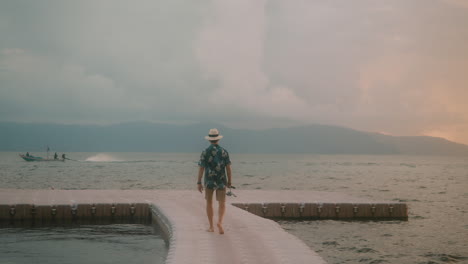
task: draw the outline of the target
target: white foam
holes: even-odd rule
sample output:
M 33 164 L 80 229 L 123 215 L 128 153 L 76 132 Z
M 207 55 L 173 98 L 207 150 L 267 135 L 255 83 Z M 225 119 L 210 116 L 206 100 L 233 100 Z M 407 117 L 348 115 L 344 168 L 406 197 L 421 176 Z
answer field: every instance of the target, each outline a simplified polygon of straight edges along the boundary
M 102 153 L 95 155 L 87 158 L 85 161 L 98 162 L 115 162 L 122 161 L 124 160 L 120 160 L 110 155 Z

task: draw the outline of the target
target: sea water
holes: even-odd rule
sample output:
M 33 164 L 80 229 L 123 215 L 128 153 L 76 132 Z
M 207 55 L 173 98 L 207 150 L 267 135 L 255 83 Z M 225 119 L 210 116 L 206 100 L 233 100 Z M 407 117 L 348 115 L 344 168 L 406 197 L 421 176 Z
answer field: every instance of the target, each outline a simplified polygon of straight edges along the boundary
M 156 264 L 164 262 L 167 252 L 164 241 L 161 239 L 159 231 L 155 230 L 153 226 L 145 225 L 130 225 L 120 224 L 118 225 L 85 225 L 74 227 L 43 227 L 24 229 L 26 228 L 12 228 L 0 229 L 0 263 L 10 263 L 14 264 L 27 263 L 58 263 L 63 264 L 94 263 L 105 264 L 128 263 Z
M 240 189 L 303 190 L 341 192 L 373 200 L 405 201 L 409 206 L 409 221 L 279 221 L 280 225 L 287 231 L 299 237 L 329 263 L 468 263 L 468 157 L 398 156 L 327 155 L 257 154 L 241 154 L 231 153 L 233 176 L 233 185 Z M 196 192 L 197 163 L 200 153 L 67 153 L 67 157 L 74 160 L 63 162 L 26 162 L 20 159 L 18 153 L 4 152 L 0 154 L 0 188 L 39 189 L 192 189 Z M 3 241 L 5 230 L 0 230 L 0 245 Z M 162 243 L 159 252 L 166 250 Z M 39 156 L 46 153 L 32 153 Z M 4 253 L 0 247 L 0 256 Z

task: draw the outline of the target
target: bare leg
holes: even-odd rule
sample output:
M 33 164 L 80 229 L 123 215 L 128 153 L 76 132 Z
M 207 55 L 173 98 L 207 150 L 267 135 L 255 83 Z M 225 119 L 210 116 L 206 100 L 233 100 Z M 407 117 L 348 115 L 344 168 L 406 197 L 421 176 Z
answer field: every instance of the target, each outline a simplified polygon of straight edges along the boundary
M 213 217 L 214 213 L 213 212 L 213 206 L 212 195 L 210 196 L 208 196 L 206 200 L 206 209 L 207 215 L 209 222 L 210 227 L 209 228 L 207 231 L 210 232 L 214 232 Z M 210 190 L 205 190 L 208 191 Z
M 219 209 L 218 222 L 217 224 L 219 231 L 220 234 L 224 234 L 224 232 L 223 225 L 222 227 L 225 211 L 225 201 L 219 201 Z

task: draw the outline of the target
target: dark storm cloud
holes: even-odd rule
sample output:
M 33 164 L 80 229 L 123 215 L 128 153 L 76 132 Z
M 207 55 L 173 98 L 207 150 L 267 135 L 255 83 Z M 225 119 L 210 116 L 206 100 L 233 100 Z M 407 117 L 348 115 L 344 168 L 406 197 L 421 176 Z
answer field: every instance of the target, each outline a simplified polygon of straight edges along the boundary
M 244 127 L 264 127 L 318 122 L 352 127 L 357 129 L 409 135 L 425 134 L 445 137 L 468 143 L 468 107 L 462 98 L 467 98 L 468 40 L 468 8 L 463 1 L 312 1 L 307 0 L 287 1 L 180 1 L 173 1 L 16 1 L 3 1 L 0 6 L 0 121 L 79 123 L 109 123 L 136 120 L 175 122 L 193 122 L 211 120 Z

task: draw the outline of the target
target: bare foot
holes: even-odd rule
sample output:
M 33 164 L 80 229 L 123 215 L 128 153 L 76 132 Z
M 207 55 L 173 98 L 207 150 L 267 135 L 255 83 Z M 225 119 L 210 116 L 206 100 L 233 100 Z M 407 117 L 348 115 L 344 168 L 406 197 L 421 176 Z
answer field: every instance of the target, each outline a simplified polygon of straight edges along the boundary
M 218 223 L 217 226 L 219 230 L 219 234 L 224 234 L 224 230 L 221 224 L 222 223 Z
M 214 232 L 214 228 L 212 227 L 211 227 L 205 231 L 209 232 Z

